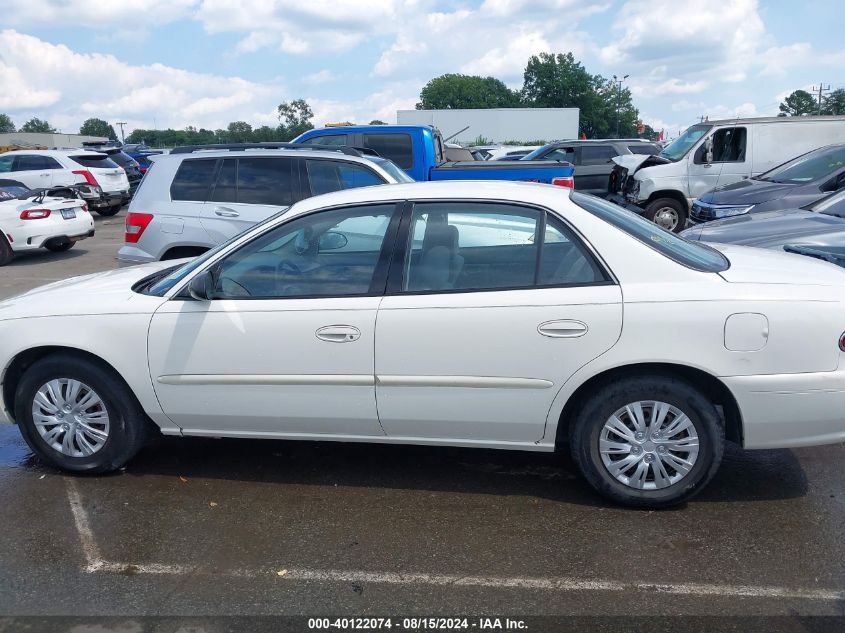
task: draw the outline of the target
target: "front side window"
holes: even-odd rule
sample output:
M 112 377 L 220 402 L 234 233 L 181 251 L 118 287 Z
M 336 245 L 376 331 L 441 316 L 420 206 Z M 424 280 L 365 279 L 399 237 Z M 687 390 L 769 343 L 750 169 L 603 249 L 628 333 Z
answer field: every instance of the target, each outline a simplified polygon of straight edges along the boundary
M 407 134 L 393 133 L 385 134 L 363 134 L 363 143 L 364 147 L 374 150 L 380 156 L 391 160 L 402 169 L 411 169 L 413 166 L 413 148 L 411 136 Z
M 8 172 L 12 171 L 12 167 L 15 156 L 0 156 L 0 173 Z
M 238 159 L 237 188 L 237 199 L 238 203 L 271 205 L 278 206 L 288 206 L 293 202 L 292 179 L 292 160 L 288 158 L 272 157 L 250 157 Z
M 232 253 L 212 268 L 215 299 L 325 297 L 367 295 L 370 291 L 384 240 L 395 207 L 393 203 L 323 211 L 295 218 L 271 230 Z
M 214 202 L 227 203 L 237 203 L 237 159 L 231 158 L 226 158 L 222 162 L 210 199 Z
M 619 229 L 668 258 L 689 268 L 702 272 L 721 272 L 729 268 L 730 262 L 722 253 L 699 242 L 692 242 L 662 228 L 653 222 L 608 201 L 587 194 L 572 192 L 569 197 L 575 204 Z
M 580 165 L 603 165 L 612 161 L 610 160 L 618 154 L 611 146 L 605 145 L 583 145 L 581 148 L 581 156 Z
M 171 199 L 177 201 L 205 201 L 207 197 L 217 163 L 217 159 L 186 159 L 180 164 L 170 188 Z
M 726 128 L 718 130 L 713 134 L 713 144 L 712 151 L 713 155 L 712 162 L 716 163 L 733 162 L 744 162 L 746 154 L 746 144 L 747 132 L 745 127 L 737 127 L 735 128 Z M 703 145 L 696 151 L 695 162 L 700 164 L 706 162 L 706 146 Z
M 319 145 L 336 147 L 337 146 L 344 146 L 348 144 L 348 135 L 344 134 L 340 135 L 322 135 L 314 136 L 302 141 L 302 144 L 311 145 Z
M 404 290 L 412 292 L 467 291 L 524 288 L 542 285 L 593 283 L 606 279 L 583 246 L 562 223 L 550 218 L 542 240 L 536 239 L 543 222 L 543 212 L 536 209 L 507 204 L 479 202 L 433 202 L 416 204 L 413 212 L 404 272 Z
M 803 184 L 824 178 L 845 166 L 845 145 L 836 146 L 823 148 L 809 152 L 780 165 L 754 179 L 780 183 Z
M 306 170 L 309 184 L 312 195 L 319 195 L 340 190 L 374 185 L 383 184 L 383 179 L 370 169 L 354 163 L 324 159 L 306 159 Z

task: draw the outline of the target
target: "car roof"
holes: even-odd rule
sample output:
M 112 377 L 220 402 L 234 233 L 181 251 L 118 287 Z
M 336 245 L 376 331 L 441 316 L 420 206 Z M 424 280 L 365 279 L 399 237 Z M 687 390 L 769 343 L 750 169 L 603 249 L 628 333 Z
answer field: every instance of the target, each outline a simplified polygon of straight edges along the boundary
M 399 183 L 388 186 L 380 185 L 342 190 L 306 199 L 297 203 L 286 213 L 286 217 L 325 207 L 409 199 L 469 199 L 497 201 L 521 202 L 548 207 L 558 206 L 561 199 L 568 200 L 569 190 L 558 186 L 536 183 L 512 181 L 486 181 L 456 180 L 450 181 Z
M 309 150 L 306 154 L 302 150 L 292 149 L 250 148 L 248 149 L 212 149 L 206 150 L 202 149 L 188 153 L 177 153 L 161 154 L 162 158 L 169 157 L 176 159 L 191 158 L 214 158 L 240 156 L 286 156 L 310 158 L 328 158 L 336 160 L 366 164 L 371 164 L 375 162 L 369 158 L 385 158 L 374 156 L 358 156 L 330 150 Z
M 10 155 L 33 154 L 39 154 L 57 156 L 65 156 L 70 157 L 88 155 L 100 155 L 107 158 L 107 154 L 96 150 L 92 150 L 75 148 L 64 148 L 62 149 L 36 149 L 28 150 L 24 149 L 11 151 L 0 154 L 0 156 Z

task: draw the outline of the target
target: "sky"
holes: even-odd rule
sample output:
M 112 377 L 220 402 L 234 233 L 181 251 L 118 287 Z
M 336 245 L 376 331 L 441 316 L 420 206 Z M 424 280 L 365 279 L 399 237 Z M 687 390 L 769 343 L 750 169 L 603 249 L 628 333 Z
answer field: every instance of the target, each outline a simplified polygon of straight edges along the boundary
M 520 88 L 526 59 L 541 52 L 572 52 L 592 74 L 626 76 L 642 121 L 673 136 L 703 116 L 714 118 L 775 115 L 782 98 L 796 88 L 845 87 L 845 45 L 840 30 L 841 0 L 768 1 L 746 0 L 337 0 L 5 0 L 0 0 L 0 108 L 19 126 L 33 116 L 46 119 L 63 132 L 74 133 L 89 116 L 124 122 L 127 135 L 134 128 L 224 128 L 230 121 L 243 120 L 255 126 L 277 124 L 276 107 L 279 102 L 303 97 L 314 109 L 316 126 L 338 121 L 367 122 L 377 118 L 394 124 L 397 110 L 415 107 L 421 87 L 430 79 L 448 72 L 496 76 L 513 88 Z

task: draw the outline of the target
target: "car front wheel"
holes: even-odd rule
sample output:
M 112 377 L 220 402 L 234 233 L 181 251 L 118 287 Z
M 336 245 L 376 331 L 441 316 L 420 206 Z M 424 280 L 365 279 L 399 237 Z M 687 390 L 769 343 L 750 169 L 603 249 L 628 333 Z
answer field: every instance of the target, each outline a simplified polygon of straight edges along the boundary
M 148 423 L 132 393 L 122 380 L 100 364 L 84 358 L 56 354 L 37 361 L 23 375 L 16 389 L 15 402 L 15 416 L 25 440 L 38 457 L 52 466 L 69 471 L 95 473 L 108 472 L 122 467 L 138 452 L 145 442 Z
M 648 204 L 645 209 L 644 216 L 658 225 L 665 229 L 676 233 L 681 231 L 685 228 L 687 217 L 687 211 L 683 204 L 677 200 L 670 198 L 660 198 Z
M 701 393 L 686 382 L 666 376 L 647 376 L 619 380 L 597 389 L 583 404 L 571 428 L 571 449 L 573 457 L 587 481 L 601 494 L 623 505 L 658 509 L 682 503 L 698 492 L 714 475 L 720 463 L 724 447 L 724 428 L 716 407 Z

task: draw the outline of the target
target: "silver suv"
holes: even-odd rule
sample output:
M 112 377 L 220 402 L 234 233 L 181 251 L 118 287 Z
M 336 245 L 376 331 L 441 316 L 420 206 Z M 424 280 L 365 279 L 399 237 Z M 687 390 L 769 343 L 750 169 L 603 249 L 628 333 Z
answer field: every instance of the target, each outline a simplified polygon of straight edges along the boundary
M 284 210 L 301 199 L 342 189 L 411 181 L 409 177 L 391 161 L 348 147 L 323 147 L 311 145 L 269 144 L 265 143 L 180 147 L 165 155 L 156 156 L 131 203 L 126 219 L 125 242 L 117 257 L 123 263 L 138 263 L 195 256 L 227 240 L 253 225 Z

